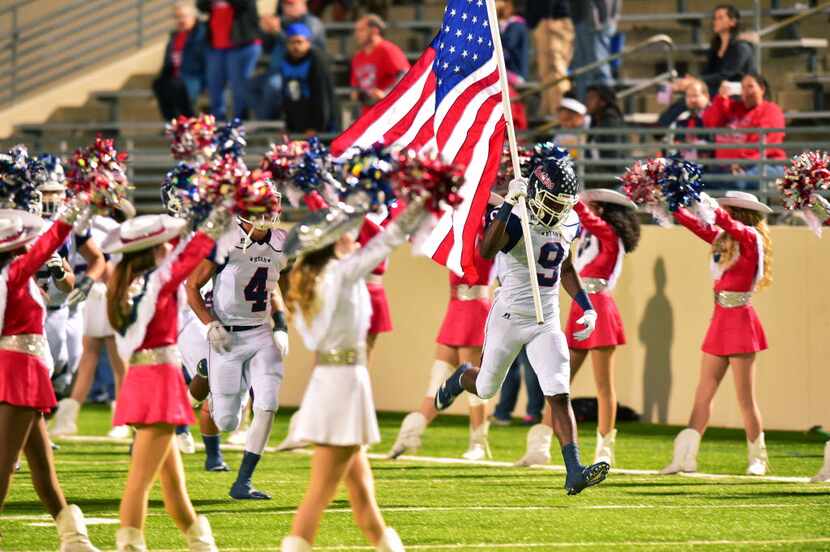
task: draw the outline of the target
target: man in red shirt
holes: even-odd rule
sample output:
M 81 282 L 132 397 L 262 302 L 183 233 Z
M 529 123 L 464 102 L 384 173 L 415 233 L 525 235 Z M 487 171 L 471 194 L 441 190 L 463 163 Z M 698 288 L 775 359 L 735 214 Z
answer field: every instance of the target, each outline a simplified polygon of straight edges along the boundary
M 383 20 L 376 15 L 368 15 L 357 21 L 355 28 L 355 39 L 360 49 L 353 58 L 351 68 L 351 86 L 355 89 L 352 93 L 352 99 L 361 102 L 364 112 L 377 102 L 383 99 L 398 81 L 409 70 L 410 65 L 403 51 L 397 46 L 383 37 L 386 26 Z

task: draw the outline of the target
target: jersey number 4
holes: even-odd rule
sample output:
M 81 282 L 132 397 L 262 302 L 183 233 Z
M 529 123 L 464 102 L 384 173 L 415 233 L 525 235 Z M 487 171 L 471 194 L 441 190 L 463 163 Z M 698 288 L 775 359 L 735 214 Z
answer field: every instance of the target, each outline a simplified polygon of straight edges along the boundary
M 549 242 L 542 245 L 537 263 L 544 270 L 541 272 L 537 272 L 537 278 L 539 286 L 544 287 L 551 287 L 558 283 L 560 266 L 564 256 L 565 252 L 564 248 L 558 243 Z
M 252 302 L 252 312 L 261 312 L 267 310 L 268 292 L 267 287 L 268 267 L 261 267 L 256 270 L 251 279 L 244 289 L 244 296 L 246 301 Z

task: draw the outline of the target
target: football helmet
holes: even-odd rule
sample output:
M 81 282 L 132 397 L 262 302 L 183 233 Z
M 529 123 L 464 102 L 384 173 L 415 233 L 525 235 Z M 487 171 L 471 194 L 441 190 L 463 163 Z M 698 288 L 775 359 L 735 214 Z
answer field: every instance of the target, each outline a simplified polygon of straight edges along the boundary
M 530 176 L 528 186 L 527 204 L 532 224 L 547 230 L 554 230 L 564 222 L 578 199 L 579 183 L 569 156 L 565 153 L 564 155 L 553 155 L 538 162 Z
M 45 170 L 42 177 L 38 183 L 37 190 L 39 194 L 40 208 L 40 213 L 43 217 L 51 220 L 56 214 L 65 201 L 67 192 L 65 175 L 61 160 L 60 158 L 51 154 L 40 154 L 37 159 Z

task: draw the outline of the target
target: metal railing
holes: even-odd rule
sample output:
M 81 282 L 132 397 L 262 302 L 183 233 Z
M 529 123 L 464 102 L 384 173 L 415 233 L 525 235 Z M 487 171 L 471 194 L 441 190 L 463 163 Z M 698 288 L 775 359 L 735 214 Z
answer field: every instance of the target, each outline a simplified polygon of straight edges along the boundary
M 6 36 L 0 39 L 0 106 L 9 104 L 70 76 L 122 55 L 136 51 L 167 34 L 171 28 L 171 18 L 169 12 L 170 0 L 72 0 L 57 9 L 47 9 L 45 15 L 22 23 L 23 10 L 34 8 L 38 0 L 21 0 L 0 10 L 0 27 L 9 30 Z

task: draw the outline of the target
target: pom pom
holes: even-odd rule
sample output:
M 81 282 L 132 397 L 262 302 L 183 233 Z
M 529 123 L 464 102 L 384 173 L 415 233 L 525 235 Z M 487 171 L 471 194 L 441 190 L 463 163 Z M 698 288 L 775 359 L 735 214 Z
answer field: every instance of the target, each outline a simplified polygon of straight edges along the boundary
M 22 145 L 16 145 L 6 154 L 0 154 L 0 208 L 18 209 L 33 213 L 39 214 L 41 205 L 41 195 L 36 189 L 44 183 L 47 177 L 46 169 L 43 163 L 36 159 L 29 157 L 27 148 Z
M 702 186 L 701 180 L 702 172 L 702 166 L 696 163 L 685 160 L 679 156 L 673 156 L 665 159 L 664 168 L 657 181 L 661 188 L 662 195 L 670 212 L 674 212 L 680 207 L 689 207 L 699 203 Z
M 191 162 L 203 162 L 211 157 L 216 149 L 215 139 L 216 131 L 216 123 L 213 115 L 203 114 L 197 117 L 189 118 L 181 116 L 166 125 L 166 134 L 171 140 L 171 153 L 174 159 Z
M 431 213 L 438 214 L 443 213 L 444 205 L 453 208 L 459 205 L 462 201 L 460 190 L 464 182 L 465 167 L 452 164 L 444 163 L 437 153 L 419 154 L 411 150 L 397 154 L 398 167 L 394 174 L 395 188 L 399 195 L 415 196 L 426 191 L 429 195 L 426 206 Z
M 61 158 L 51 154 L 46 153 L 44 154 L 40 154 L 37 158 L 43 165 L 46 172 L 45 177 L 45 183 L 57 184 L 63 186 L 66 184 L 66 177 Z
M 236 187 L 242 177 L 247 174 L 248 170 L 241 158 L 229 155 L 211 160 L 203 164 L 199 169 L 198 179 L 199 183 L 200 197 L 209 204 L 216 205 L 225 202 L 234 195 Z
M 247 145 L 245 129 L 240 119 L 236 118 L 228 122 L 216 132 L 215 139 L 216 154 L 223 157 L 230 155 L 236 157 L 243 157 L 245 154 L 245 149 Z
M 195 166 L 181 162 L 174 169 L 166 173 L 161 190 L 162 202 L 172 215 L 187 219 L 191 222 L 191 227 L 195 229 L 208 217 L 214 205 L 205 200 L 200 187 L 199 172 Z
M 528 166 L 527 175 L 538 166 L 542 164 L 549 159 L 559 159 L 570 158 L 569 151 L 559 146 L 554 142 L 542 142 L 534 145 L 532 149 L 531 156 Z
M 245 219 L 264 219 L 277 220 L 281 212 L 281 196 L 276 190 L 270 174 L 265 171 L 255 170 L 240 177 L 236 184 L 232 212 Z
M 396 199 L 391 183 L 391 176 L 395 168 L 395 162 L 390 152 L 378 144 L 370 148 L 359 150 L 342 165 L 346 186 L 341 195 L 347 203 L 360 202 L 359 196 L 368 196 L 368 207 L 373 208 L 383 203 L 391 205 Z
M 69 162 L 67 178 L 67 187 L 72 194 L 89 193 L 91 205 L 103 209 L 118 206 L 122 199 L 126 199 L 130 188 L 126 175 L 126 169 L 125 162 L 128 154 L 116 150 L 112 139 L 104 139 L 99 134 L 92 146 L 76 150 Z
M 830 189 L 830 156 L 827 152 L 811 151 L 793 157 L 790 166 L 786 169 L 783 177 L 777 180 L 776 185 L 781 193 L 784 205 L 788 210 L 807 209 L 811 208 L 816 202 L 815 198 L 818 191 Z
M 664 175 L 666 160 L 662 158 L 654 158 L 645 162 L 637 161 L 631 166 L 626 171 L 619 179 L 622 185 L 623 192 L 639 207 L 651 214 L 661 226 L 671 226 L 670 218 L 666 210 L 660 182 Z
M 272 179 L 279 189 L 284 191 L 291 205 L 299 206 L 309 194 L 315 194 L 320 197 L 322 193 L 332 194 L 329 188 L 340 190 L 344 187 L 331 176 L 332 164 L 328 151 L 315 136 L 307 141 L 290 141 L 286 138 L 282 144 L 273 144 L 260 163 L 260 168 L 271 173 Z

